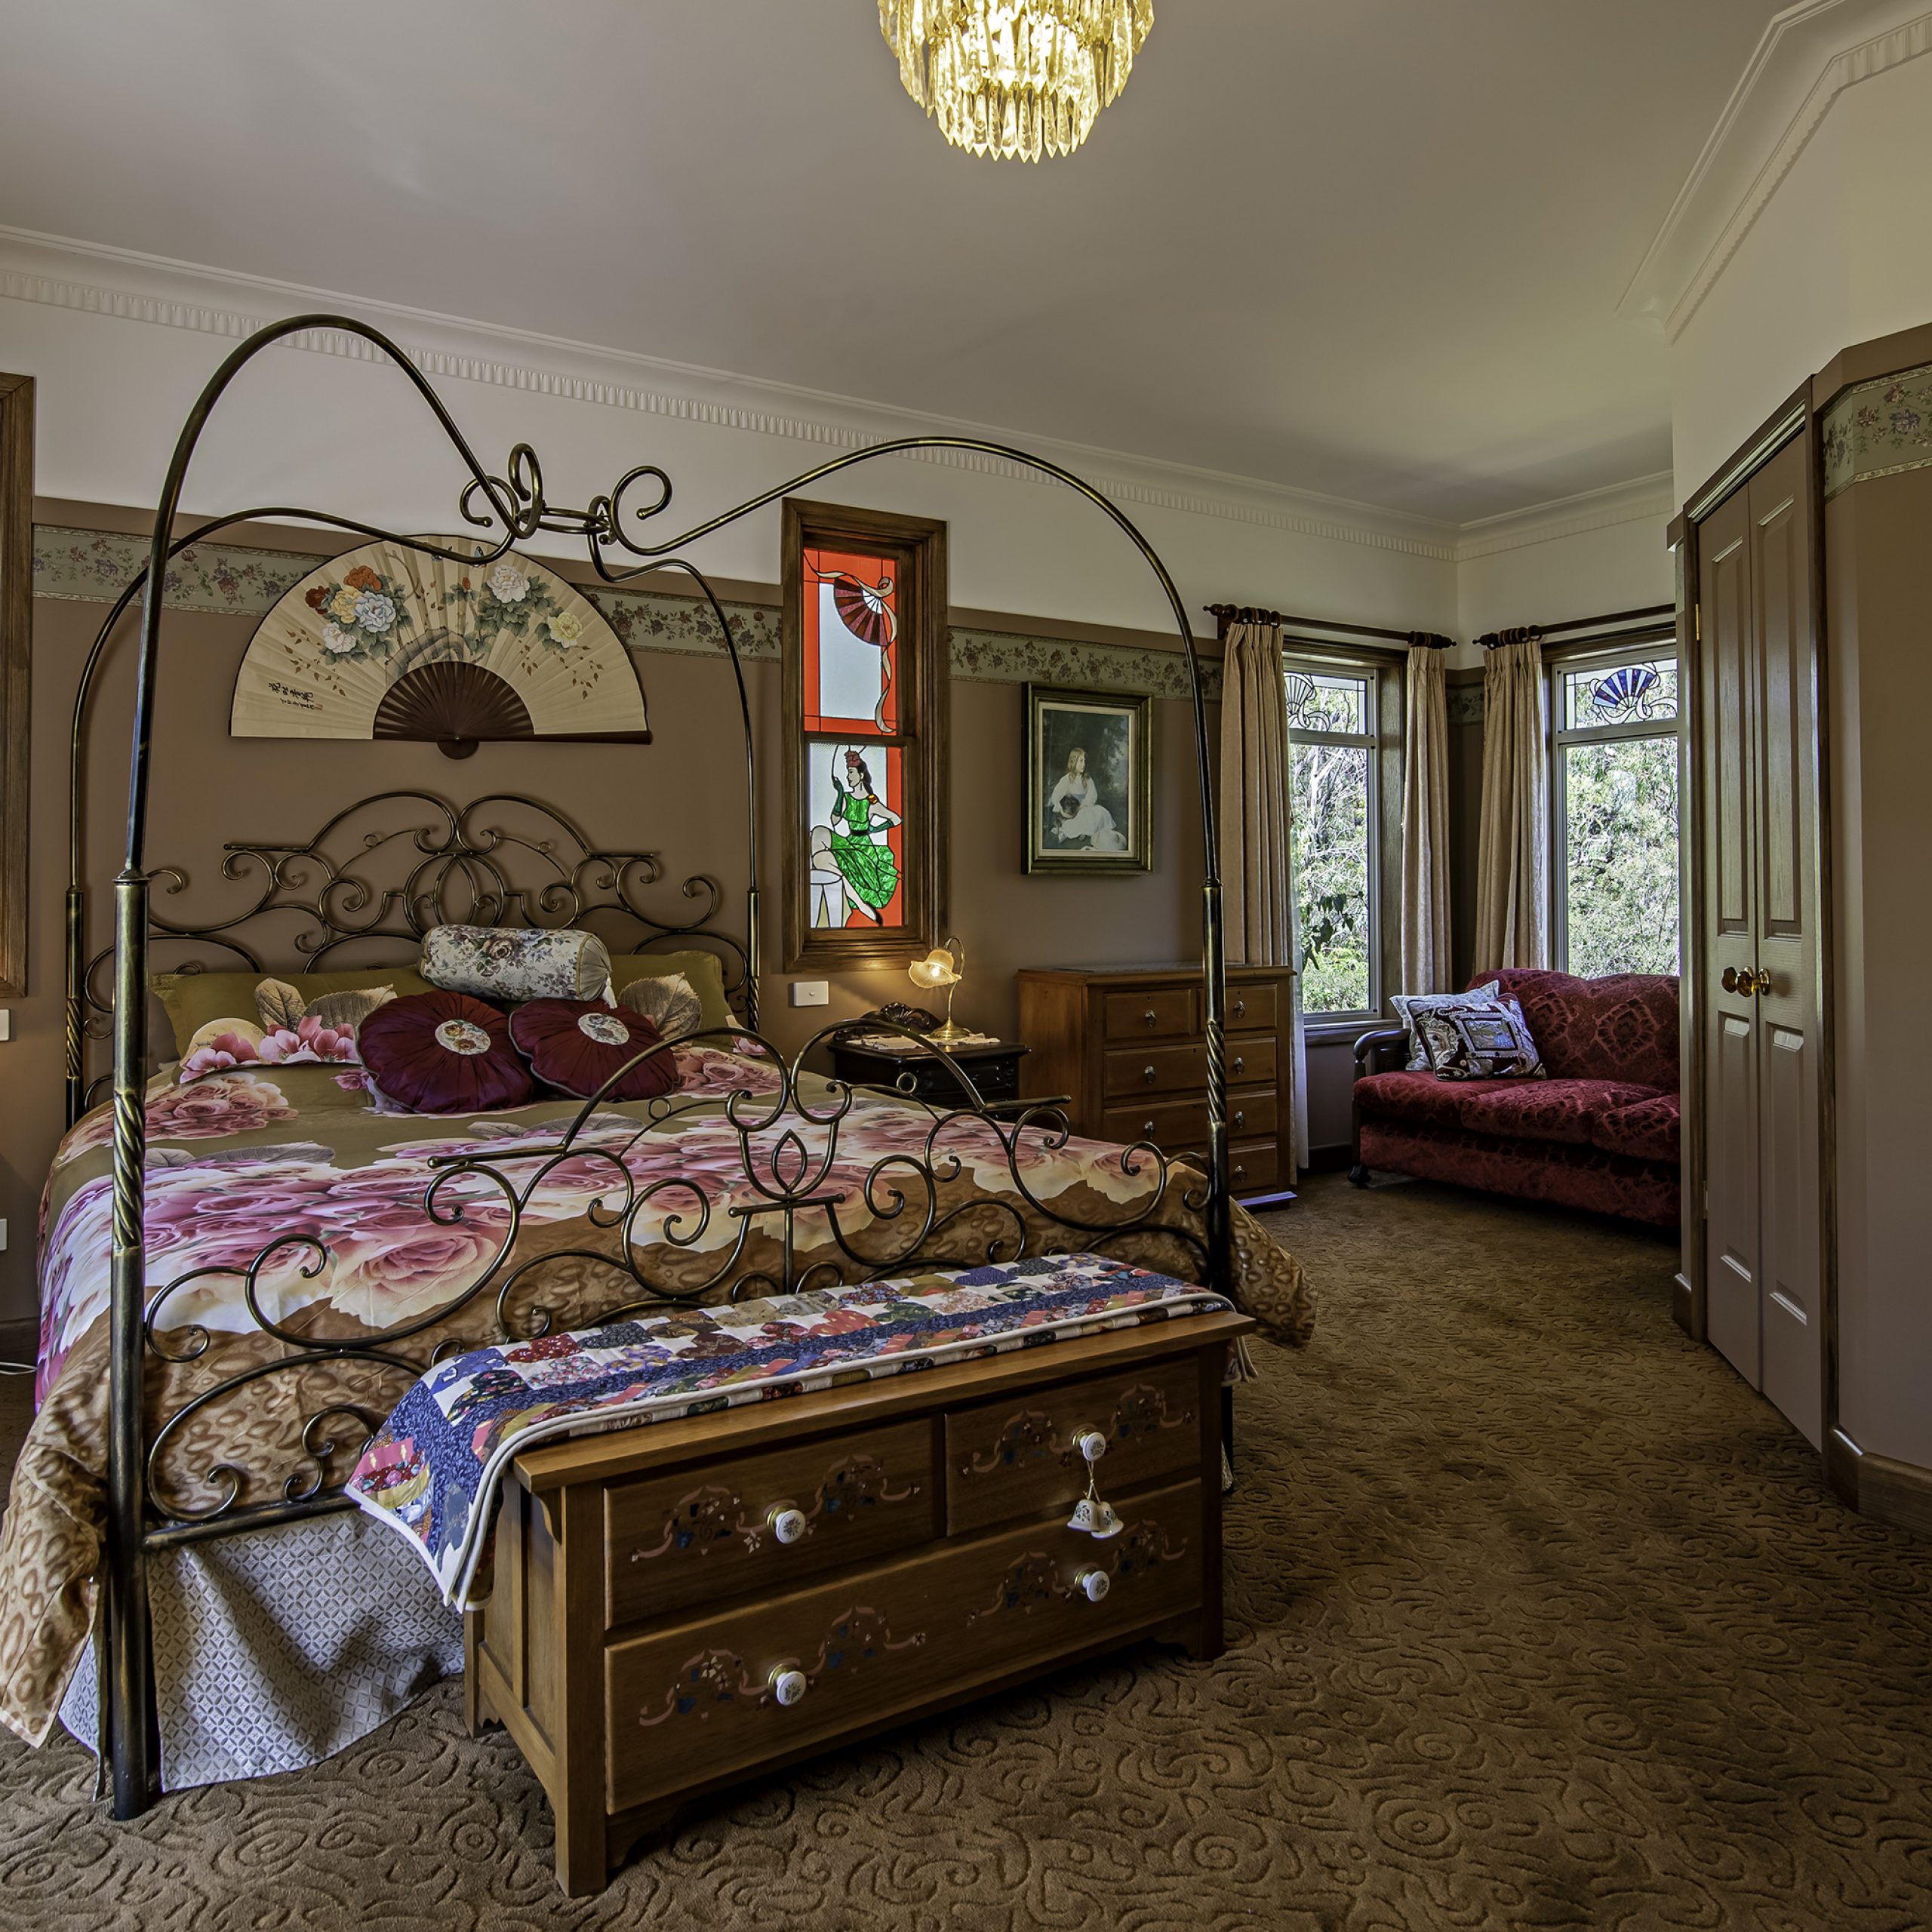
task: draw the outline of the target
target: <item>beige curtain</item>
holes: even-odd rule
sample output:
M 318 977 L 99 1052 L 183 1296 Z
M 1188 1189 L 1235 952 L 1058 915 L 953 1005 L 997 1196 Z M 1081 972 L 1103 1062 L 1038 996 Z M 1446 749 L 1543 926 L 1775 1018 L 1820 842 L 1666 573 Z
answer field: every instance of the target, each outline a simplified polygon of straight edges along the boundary
M 1231 622 L 1226 634 L 1223 665 L 1219 806 L 1219 862 L 1223 884 L 1227 958 L 1230 964 L 1293 964 L 1295 958 L 1291 867 L 1287 707 L 1279 626 Z M 1306 1162 L 1305 1054 L 1298 975 L 1293 980 L 1288 1126 L 1291 1161 L 1297 1170 Z
M 1484 740 L 1474 967 L 1480 971 L 1509 967 L 1545 968 L 1549 964 L 1548 860 L 1549 794 L 1545 681 L 1540 641 L 1520 635 L 1489 650 L 1485 666 Z
M 1450 837 L 1448 811 L 1445 652 L 1419 645 L 1408 651 L 1402 818 L 1401 989 L 1407 993 L 1423 994 L 1451 991 Z
M 1235 622 L 1228 626 L 1223 663 L 1219 851 L 1226 921 L 1227 958 L 1230 964 L 1278 964 L 1291 962 L 1289 821 L 1286 700 L 1280 632 L 1276 626 Z

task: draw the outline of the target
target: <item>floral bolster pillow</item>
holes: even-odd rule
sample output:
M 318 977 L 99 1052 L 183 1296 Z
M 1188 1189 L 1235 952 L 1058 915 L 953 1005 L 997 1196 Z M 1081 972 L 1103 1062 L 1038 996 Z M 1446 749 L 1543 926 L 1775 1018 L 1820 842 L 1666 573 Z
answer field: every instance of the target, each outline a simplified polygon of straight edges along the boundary
M 178 1078 L 183 1085 L 239 1066 L 312 1063 L 361 1065 L 358 1032 L 368 1017 L 397 997 L 390 986 L 332 992 L 311 998 L 290 982 L 269 977 L 254 988 L 255 1017 L 226 1017 L 206 1022 L 191 1036 L 181 1061 Z
M 424 936 L 420 968 L 423 980 L 444 990 L 511 1002 L 552 999 L 610 1001 L 611 972 L 611 958 L 603 941 L 595 934 L 571 929 L 506 928 L 447 924 L 433 928 Z
M 512 1044 L 508 1019 L 495 1008 L 459 992 L 436 991 L 388 1001 L 364 1023 L 360 1042 L 368 1078 L 383 1100 L 406 1112 L 432 1115 L 489 1111 L 525 1104 L 536 1091 L 529 1070 Z
M 1449 1081 L 1503 1078 L 1547 1078 L 1537 1048 L 1518 1003 L 1512 998 L 1500 998 L 1483 1001 L 1467 1001 L 1418 1015 L 1416 1026 L 1438 1078 Z

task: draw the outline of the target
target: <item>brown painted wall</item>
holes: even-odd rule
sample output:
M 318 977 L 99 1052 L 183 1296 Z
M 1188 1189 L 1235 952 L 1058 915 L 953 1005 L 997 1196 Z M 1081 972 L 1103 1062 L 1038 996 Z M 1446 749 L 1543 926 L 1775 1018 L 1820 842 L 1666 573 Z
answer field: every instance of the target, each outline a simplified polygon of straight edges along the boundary
M 155 743 L 149 864 L 183 866 L 195 881 L 191 893 L 157 909 L 190 917 L 216 901 L 201 895 L 230 838 L 306 838 L 342 804 L 394 786 L 419 786 L 460 801 L 500 789 L 524 792 L 569 813 L 597 842 L 661 853 L 667 875 L 655 902 L 675 917 L 677 881 L 691 872 L 714 873 L 731 893 L 726 919 L 737 931 L 745 872 L 734 700 L 723 661 L 663 652 L 639 655 L 656 741 L 650 746 L 486 745 L 460 763 L 424 745 L 230 740 L 226 728 L 232 681 L 255 619 L 171 612 Z M 1014 971 L 1021 965 L 1122 964 L 1197 955 L 1199 940 L 1199 813 L 1189 707 L 1157 700 L 1154 872 L 1127 880 L 1032 878 L 1021 871 L 1023 691 L 1020 685 L 955 681 L 952 688 L 952 924 L 966 946 L 968 976 L 957 1001 L 961 1020 L 999 1032 L 1014 1025 Z M 60 1128 L 62 1073 L 61 958 L 67 726 L 78 667 L 105 607 L 42 598 L 35 602 L 31 993 L 13 1002 L 14 1040 L 0 1049 L 0 1206 L 12 1235 L 0 1265 L 0 1322 L 34 1311 L 33 1232 L 38 1193 Z M 834 982 L 829 1008 L 792 1010 L 776 971 L 781 898 L 777 666 L 748 668 L 764 774 L 765 1029 L 788 1046 L 830 1021 L 915 992 L 902 971 L 878 970 Z M 124 645 L 98 691 L 91 740 L 88 840 L 94 943 L 111 933 L 108 882 L 118 866 L 131 706 L 131 648 Z
M 1926 1374 L 1932 1353 L 1932 1220 L 1924 1172 L 1932 1145 L 1932 1031 L 1925 1024 L 1925 961 L 1932 956 L 1932 870 L 1927 857 L 1926 744 L 1932 737 L 1932 653 L 1927 640 L 1932 603 L 1932 469 L 1858 481 L 1826 506 L 1826 651 L 1832 907 L 1838 1250 L 1839 1425 L 1866 1453 L 1932 1469 L 1932 1403 Z

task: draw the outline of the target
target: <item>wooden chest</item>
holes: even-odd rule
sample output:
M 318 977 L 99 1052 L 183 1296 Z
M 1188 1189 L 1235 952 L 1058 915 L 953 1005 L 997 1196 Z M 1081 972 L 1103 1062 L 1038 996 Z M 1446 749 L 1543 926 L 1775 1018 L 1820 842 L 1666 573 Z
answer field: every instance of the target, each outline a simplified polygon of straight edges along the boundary
M 1109 969 L 1023 969 L 1017 974 L 1020 1033 L 1031 1049 L 1021 1075 L 1026 1096 L 1068 1095 L 1075 1132 L 1113 1143 L 1151 1142 L 1168 1155 L 1205 1153 L 1208 1134 L 1203 973 L 1197 965 Z M 1284 967 L 1229 968 L 1226 1054 L 1232 1192 L 1243 1199 L 1263 1198 L 1293 1189 L 1296 1177 L 1291 1151 L 1292 974 Z
M 507 1726 L 552 1800 L 559 1882 L 574 1897 L 600 1889 L 635 1842 L 701 1794 L 1085 1657 L 1149 1637 L 1178 1641 L 1204 1659 L 1221 1649 L 1220 1386 L 1230 1345 L 1251 1323 L 1227 1314 L 1184 1318 L 807 1396 L 535 1448 L 516 1459 L 505 1485 L 491 1601 L 467 1619 L 469 1719 Z M 1105 1540 L 1066 1527 L 1090 1471 L 1123 1527 Z

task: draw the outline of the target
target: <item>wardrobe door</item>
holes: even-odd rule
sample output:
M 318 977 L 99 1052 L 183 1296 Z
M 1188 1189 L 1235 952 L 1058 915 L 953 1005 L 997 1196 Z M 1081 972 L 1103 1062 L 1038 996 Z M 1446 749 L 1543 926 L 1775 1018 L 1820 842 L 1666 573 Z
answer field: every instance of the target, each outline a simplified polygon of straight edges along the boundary
M 1749 488 L 1741 488 L 1706 518 L 1700 531 L 1701 798 L 1704 881 L 1701 946 L 1706 1195 L 1707 1337 L 1754 1387 L 1760 1386 L 1758 1041 L 1755 995 L 1758 870 L 1755 851 L 1756 774 L 1752 727 L 1755 711 L 1752 528 Z
M 1758 695 L 1754 751 L 1758 771 L 1756 1022 L 1761 1212 L 1759 1250 L 1761 1386 L 1764 1392 L 1816 1446 L 1822 1439 L 1823 1377 L 1820 1205 L 1819 913 L 1816 625 L 1807 443 L 1801 438 L 1787 445 L 1751 479 L 1754 677 Z

